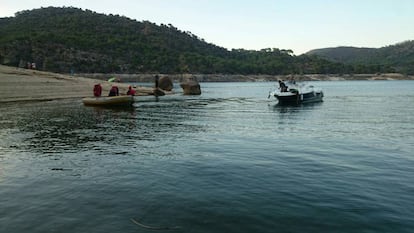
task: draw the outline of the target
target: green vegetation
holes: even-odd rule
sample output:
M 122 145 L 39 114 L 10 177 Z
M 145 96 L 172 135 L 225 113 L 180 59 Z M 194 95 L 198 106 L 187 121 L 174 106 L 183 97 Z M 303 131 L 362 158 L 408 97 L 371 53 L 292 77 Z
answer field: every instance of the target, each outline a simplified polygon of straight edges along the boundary
M 331 61 L 343 63 L 354 66 L 357 70 L 362 63 L 364 68 L 371 67 L 372 73 L 376 71 L 381 72 L 392 71 L 410 75 L 414 74 L 414 41 L 405 41 L 397 44 L 376 49 L 374 48 L 365 48 L 345 47 L 329 48 L 313 50 L 307 53 L 310 55 L 315 55 Z
M 159 25 L 146 21 L 141 22 L 117 15 L 106 15 L 70 7 L 66 8 L 58 8 L 50 7 L 15 13 L 15 17 L 5 18 L 0 18 L 0 63 L 12 66 L 23 66 L 28 62 L 35 62 L 38 69 L 63 73 L 68 73 L 72 70 L 77 72 L 94 73 L 199 73 L 210 74 L 214 73 L 229 74 L 310 74 L 317 73 L 321 74 L 362 73 L 388 72 L 394 70 L 392 64 L 384 65 L 359 63 L 355 64 L 345 64 L 313 55 L 305 55 L 297 56 L 293 55 L 291 50 L 285 50 L 269 48 L 258 51 L 239 49 L 229 50 L 206 42 L 190 32 L 183 32 L 171 25 Z

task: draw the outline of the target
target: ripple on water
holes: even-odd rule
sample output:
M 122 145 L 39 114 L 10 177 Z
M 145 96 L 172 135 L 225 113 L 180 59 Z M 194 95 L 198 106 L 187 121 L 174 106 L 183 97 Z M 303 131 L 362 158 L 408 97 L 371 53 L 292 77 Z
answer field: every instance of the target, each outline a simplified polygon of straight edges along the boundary
M 310 105 L 292 106 L 278 106 L 275 99 L 266 99 L 271 83 L 215 84 L 204 84 L 203 95 L 195 97 L 175 95 L 157 99 L 138 97 L 132 109 L 110 109 L 85 107 L 77 100 L 0 105 L 0 232 L 133 232 L 144 230 L 131 222 L 131 217 L 151 226 L 180 226 L 182 232 L 275 232 L 345 232 L 411 232 L 414 209 L 412 203 L 414 164 L 412 153 L 414 137 L 413 116 L 414 106 L 407 96 L 412 96 L 414 88 L 411 82 L 317 82 L 327 91 L 324 102 Z M 385 90 L 391 87 L 400 90 L 396 99 L 390 99 Z

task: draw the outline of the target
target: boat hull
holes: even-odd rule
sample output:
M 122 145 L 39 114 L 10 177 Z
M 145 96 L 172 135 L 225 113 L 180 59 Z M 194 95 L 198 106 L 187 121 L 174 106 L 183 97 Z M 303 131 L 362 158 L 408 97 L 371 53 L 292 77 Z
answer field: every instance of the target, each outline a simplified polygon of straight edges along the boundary
M 275 94 L 275 96 L 278 100 L 279 104 L 302 104 L 319 102 L 323 101 L 323 92 L 321 91 L 319 92 L 312 92 L 299 94 L 299 93 L 280 94 L 280 95 Z
M 134 101 L 134 97 L 129 95 L 127 96 L 121 96 L 101 97 L 87 97 L 82 99 L 84 105 L 91 106 L 99 106 L 106 107 L 104 106 L 113 107 L 121 107 L 130 106 L 132 105 Z

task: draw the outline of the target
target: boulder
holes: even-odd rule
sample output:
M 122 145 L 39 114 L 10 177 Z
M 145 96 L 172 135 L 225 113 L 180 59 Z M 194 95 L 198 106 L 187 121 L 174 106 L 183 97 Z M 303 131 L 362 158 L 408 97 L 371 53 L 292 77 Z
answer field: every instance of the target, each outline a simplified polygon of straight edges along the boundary
M 171 91 L 173 88 L 173 82 L 171 78 L 167 76 L 166 76 L 159 78 L 159 84 L 158 84 L 159 86 L 158 87 L 163 90 L 167 91 Z
M 180 83 L 181 88 L 183 89 L 184 95 L 199 95 L 201 94 L 201 90 L 200 85 L 197 80 L 191 79 L 190 80 L 186 80 Z

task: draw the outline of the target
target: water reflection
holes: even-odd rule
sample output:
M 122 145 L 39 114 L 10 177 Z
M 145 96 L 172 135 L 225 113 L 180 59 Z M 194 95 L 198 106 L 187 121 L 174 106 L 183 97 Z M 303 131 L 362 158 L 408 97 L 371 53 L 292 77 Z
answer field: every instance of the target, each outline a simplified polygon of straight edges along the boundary
M 313 103 L 294 105 L 287 105 L 276 103 L 278 104 L 272 105 L 273 112 L 274 111 L 281 113 L 293 113 L 307 111 L 319 108 L 323 103 L 324 102 L 315 102 L 317 103 Z
M 2 144 L 16 147 L 20 150 L 48 154 L 55 154 L 61 152 L 75 152 L 81 150 L 87 150 L 105 145 L 132 147 L 151 148 L 156 143 L 161 145 L 170 143 L 162 140 L 174 139 L 204 131 L 202 124 L 191 123 L 191 119 L 203 118 L 203 108 L 208 104 L 192 99 L 170 99 L 162 100 L 153 98 L 152 101 L 147 101 L 143 103 L 137 103 L 131 108 L 111 108 L 87 107 L 77 102 L 71 101 L 56 101 L 39 104 L 32 104 L 21 108 L 16 105 L 7 107 L 7 115 L 3 115 L 0 120 L 8 124 L 2 124 L 3 132 L 12 132 L 15 136 L 9 135 Z M 16 132 L 21 136 L 16 137 Z
M 379 102 L 367 102 L 365 97 L 344 108 L 342 99 L 329 98 L 322 104 L 290 107 L 277 106 L 264 100 L 262 87 L 254 89 L 256 84 L 246 84 L 245 88 L 220 89 L 209 96 L 185 98 L 174 97 L 135 103 L 132 111 L 90 108 L 84 107 L 80 101 L 60 101 L 0 106 L 0 201 L 0 232 L 47 232 L 53 230 L 57 232 L 131 232 L 146 231 L 131 223 L 130 218 L 140 219 L 145 224 L 157 226 L 182 226 L 182 232 L 274 232 L 275 226 L 282 232 L 326 232 L 340 226 L 344 233 L 354 231 L 357 225 L 360 232 L 410 232 L 414 211 L 412 207 L 413 167 L 412 153 L 413 143 L 413 105 L 408 97 L 400 103 L 391 100 L 386 106 Z M 342 93 L 346 93 L 347 83 L 341 82 Z M 28 151 L 21 152 L 22 144 Z M 305 224 L 294 224 L 303 219 Z

